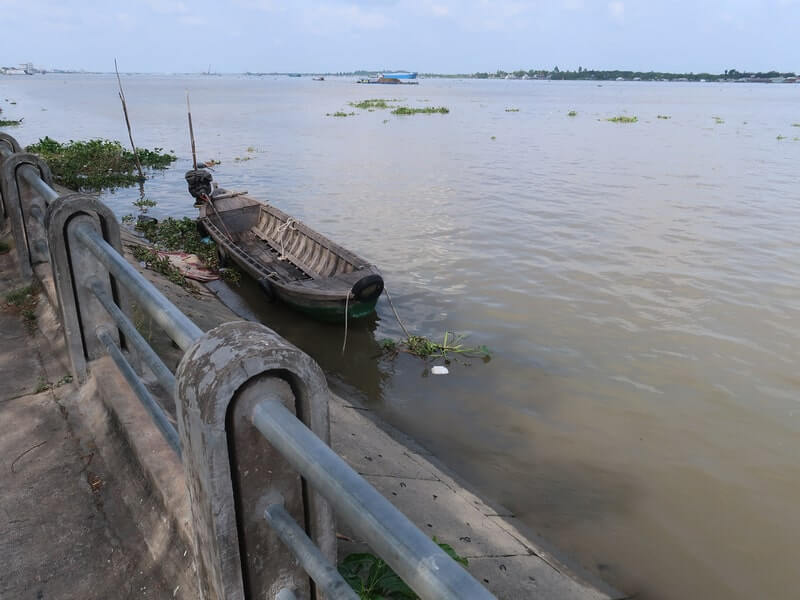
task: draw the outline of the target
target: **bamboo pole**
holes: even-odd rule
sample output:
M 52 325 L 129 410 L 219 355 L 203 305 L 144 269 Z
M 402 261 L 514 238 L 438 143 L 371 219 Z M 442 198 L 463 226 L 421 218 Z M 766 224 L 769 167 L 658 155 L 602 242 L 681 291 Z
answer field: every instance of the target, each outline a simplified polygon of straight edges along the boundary
M 187 108 L 188 120 L 190 136 L 192 153 L 193 163 L 193 169 L 196 170 L 197 168 L 196 152 L 195 139 L 193 131 L 192 117 L 191 112 L 189 94 L 187 89 L 186 96 Z
M 119 95 L 122 105 L 125 120 L 133 153 L 140 178 L 144 180 L 145 178 L 142 167 L 132 135 L 132 131 L 129 119 L 124 91 L 122 86 L 117 64 L 116 57 L 114 60 L 116 76 L 118 80 L 119 90 Z

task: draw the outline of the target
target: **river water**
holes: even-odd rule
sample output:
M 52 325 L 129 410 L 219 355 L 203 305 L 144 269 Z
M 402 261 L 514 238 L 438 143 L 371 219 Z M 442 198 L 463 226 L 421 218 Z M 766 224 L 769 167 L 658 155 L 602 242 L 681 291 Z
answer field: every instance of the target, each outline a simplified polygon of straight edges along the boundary
M 333 77 L 324 82 L 273 77 L 127 76 L 125 84 L 137 144 L 175 150 L 181 160 L 146 183 L 146 193 L 159 203 L 153 215 L 193 215 L 182 174 L 190 165 L 184 96 L 190 89 L 200 160 L 220 159 L 214 175 L 221 185 L 267 200 L 379 265 L 404 324 L 414 332 L 438 338 L 447 330 L 468 334 L 467 343 L 491 347 L 492 360 L 454 361 L 449 376 L 429 376 L 430 365 L 408 355 L 380 359 L 379 340 L 402 334 L 384 297 L 373 320 L 351 324 L 345 355 L 341 355 L 342 326 L 316 325 L 264 300 L 250 284 L 239 290 L 242 306 L 313 355 L 329 373 L 335 387 L 358 395 L 392 424 L 412 436 L 479 491 L 511 508 L 525 523 L 607 580 L 639 598 L 787 598 L 797 595 L 800 479 L 800 274 L 798 165 L 800 161 L 800 85 L 422 80 L 416 87 L 366 86 Z M 127 140 L 113 76 L 51 75 L 0 79 L 0 102 L 5 118 L 26 117 L 12 133 L 27 144 L 46 134 L 60 140 L 100 137 Z M 346 103 L 372 97 L 397 98 L 410 106 L 448 106 L 450 114 L 402 117 L 353 109 Z M 121 190 L 104 198 L 120 215 L 130 211 L 136 190 Z M 638 116 L 638 123 L 622 124 L 604 120 L 617 115 Z M 359 114 L 343 118 L 325 116 L 338 110 Z

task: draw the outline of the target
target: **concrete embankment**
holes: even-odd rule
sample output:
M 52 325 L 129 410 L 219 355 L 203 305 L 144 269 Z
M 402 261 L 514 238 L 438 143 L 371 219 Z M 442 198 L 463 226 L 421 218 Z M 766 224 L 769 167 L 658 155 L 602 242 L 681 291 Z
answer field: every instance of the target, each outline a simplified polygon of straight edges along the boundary
M 93 362 L 88 382 L 79 388 L 64 377 L 68 372 L 56 311 L 47 301 L 50 282 L 45 281 L 33 335 L 26 332 L 17 314 L 1 313 L 3 344 L 0 359 L 0 420 L 3 469 L 0 481 L 5 492 L 0 503 L 6 516 L 0 547 L 12 567 L 0 575 L 0 597 L 102 598 L 124 596 L 151 598 L 196 597 L 192 551 L 191 516 L 182 466 L 108 357 Z M 427 534 L 447 543 L 469 560 L 469 571 L 499 598 L 560 598 L 593 599 L 619 597 L 613 590 L 573 569 L 526 532 L 508 511 L 487 503 L 446 474 L 424 450 L 378 421 L 369 410 L 331 393 L 331 435 L 333 449 Z M 193 295 L 152 272 L 140 269 L 146 278 L 204 330 L 240 318 L 204 288 Z M 181 352 L 145 317 L 136 324 L 171 369 L 177 365 Z M 349 530 L 339 527 L 339 557 L 366 548 Z M 1 265 L 4 274 L 16 272 L 7 257 Z M 3 295 L 15 282 L 2 281 Z M 173 408 L 169 398 L 161 398 L 168 410 Z

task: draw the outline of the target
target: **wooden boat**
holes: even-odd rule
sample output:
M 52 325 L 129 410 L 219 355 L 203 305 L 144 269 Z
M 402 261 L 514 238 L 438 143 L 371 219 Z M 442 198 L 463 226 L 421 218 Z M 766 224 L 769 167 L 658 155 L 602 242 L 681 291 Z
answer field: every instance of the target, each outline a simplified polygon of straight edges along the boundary
M 243 194 L 230 194 L 218 189 L 214 198 L 201 204 L 199 221 L 217 245 L 223 258 L 231 260 L 257 281 L 270 297 L 277 298 L 294 308 L 320 320 L 333 321 L 344 321 L 346 311 L 348 319 L 356 319 L 371 314 L 384 287 L 383 279 L 375 266 L 274 207 Z

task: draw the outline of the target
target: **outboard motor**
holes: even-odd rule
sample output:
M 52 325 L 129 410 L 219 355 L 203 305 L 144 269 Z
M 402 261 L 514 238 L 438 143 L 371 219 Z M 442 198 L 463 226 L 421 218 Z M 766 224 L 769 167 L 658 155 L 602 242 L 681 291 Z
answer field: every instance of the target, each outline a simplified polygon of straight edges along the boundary
M 190 195 L 195 198 L 198 203 L 202 201 L 204 196 L 211 196 L 212 192 L 212 182 L 213 178 L 210 172 L 204 169 L 197 168 L 187 171 L 185 177 Z

